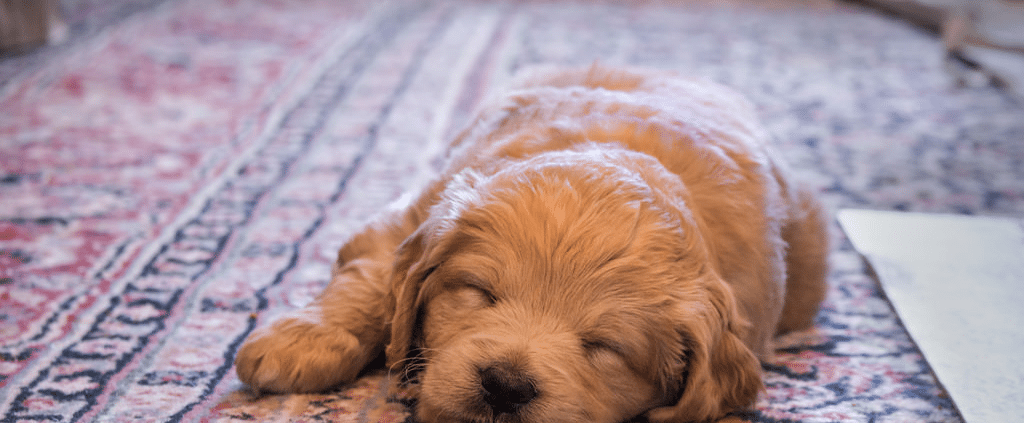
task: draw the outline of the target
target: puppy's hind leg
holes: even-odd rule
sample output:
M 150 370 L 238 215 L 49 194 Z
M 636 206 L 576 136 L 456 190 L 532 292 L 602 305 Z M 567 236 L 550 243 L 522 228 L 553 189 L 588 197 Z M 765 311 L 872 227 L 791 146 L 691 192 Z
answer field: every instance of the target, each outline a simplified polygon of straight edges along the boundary
M 385 330 L 387 291 L 395 249 L 413 228 L 400 213 L 365 228 L 342 248 L 330 282 L 323 292 L 309 305 L 286 315 L 270 325 L 254 331 L 240 348 L 235 360 L 237 374 L 242 381 L 259 392 L 319 392 L 353 381 L 368 363 L 380 354 L 387 337 Z
M 812 193 L 803 187 L 798 187 L 790 219 L 782 229 L 782 237 L 788 245 L 786 256 L 787 273 L 785 302 L 781 318 L 776 331 L 777 335 L 810 327 L 826 294 L 827 286 L 826 278 L 828 269 L 827 258 L 829 251 L 828 226 L 823 209 Z

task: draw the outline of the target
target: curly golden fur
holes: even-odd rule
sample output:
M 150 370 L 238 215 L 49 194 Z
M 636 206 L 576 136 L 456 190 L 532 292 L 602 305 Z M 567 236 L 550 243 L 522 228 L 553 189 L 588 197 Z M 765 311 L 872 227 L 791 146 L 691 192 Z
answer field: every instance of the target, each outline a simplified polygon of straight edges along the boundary
M 341 248 L 331 282 L 314 303 L 253 333 L 237 354 L 239 379 L 260 391 L 317 392 L 351 381 L 382 352 L 396 378 L 415 387 L 418 419 L 425 422 L 618 422 L 641 414 L 653 422 L 709 421 L 752 405 L 762 387 L 759 360 L 770 355 L 773 335 L 810 326 L 824 295 L 827 241 L 823 212 L 810 192 L 795 185 L 769 149 L 749 103 L 725 87 L 650 70 L 594 68 L 536 71 L 520 79 L 515 90 L 482 110 L 477 120 L 454 141 L 449 168 L 407 207 L 388 212 Z

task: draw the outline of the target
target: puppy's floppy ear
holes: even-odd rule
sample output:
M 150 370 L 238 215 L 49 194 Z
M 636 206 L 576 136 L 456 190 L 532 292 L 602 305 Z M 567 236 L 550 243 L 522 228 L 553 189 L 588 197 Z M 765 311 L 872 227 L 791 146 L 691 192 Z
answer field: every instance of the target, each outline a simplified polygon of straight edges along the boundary
M 763 387 L 759 362 L 755 355 L 741 340 L 744 331 L 749 324 L 740 317 L 733 294 L 729 286 L 715 275 L 707 278 L 701 291 L 682 306 L 682 324 L 680 329 L 684 336 L 686 345 L 684 374 L 680 376 L 680 396 L 676 404 L 653 409 L 646 414 L 650 422 L 700 422 L 717 420 L 729 412 L 752 406 L 759 392 Z
M 418 322 L 420 290 L 430 270 L 423 259 L 426 241 L 422 228 L 417 231 L 399 247 L 391 273 L 390 289 L 388 293 L 387 312 L 391 319 L 390 326 L 391 337 L 384 352 L 387 359 L 387 369 L 393 369 L 400 365 L 409 354 Z
M 385 351 L 387 368 L 394 369 L 407 365 L 406 360 L 414 348 L 419 328 L 420 309 L 425 297 L 423 290 L 426 279 L 443 260 L 444 256 L 459 238 L 452 235 L 456 221 L 463 208 L 475 198 L 473 191 L 480 178 L 476 172 L 468 170 L 453 176 L 437 204 L 430 209 L 429 214 L 419 228 L 398 247 L 390 281 L 386 316 L 390 316 L 390 340 Z

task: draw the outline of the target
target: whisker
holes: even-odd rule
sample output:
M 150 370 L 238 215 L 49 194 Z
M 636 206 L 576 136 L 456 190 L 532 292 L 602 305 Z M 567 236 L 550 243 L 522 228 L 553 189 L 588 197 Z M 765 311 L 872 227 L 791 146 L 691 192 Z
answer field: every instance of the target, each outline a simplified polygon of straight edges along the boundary
M 439 350 L 422 347 L 417 349 L 417 354 L 399 360 L 388 367 L 387 374 L 389 378 L 395 377 L 398 370 L 401 369 L 401 380 L 411 380 L 415 374 L 426 369 L 427 363 L 427 359 L 423 357 L 423 353 L 435 353 Z

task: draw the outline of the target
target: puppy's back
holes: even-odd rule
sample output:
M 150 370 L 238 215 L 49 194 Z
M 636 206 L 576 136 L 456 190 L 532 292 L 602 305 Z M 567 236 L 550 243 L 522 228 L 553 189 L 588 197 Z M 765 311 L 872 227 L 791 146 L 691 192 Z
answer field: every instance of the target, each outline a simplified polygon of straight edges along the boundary
M 647 69 L 623 68 L 613 68 L 595 64 L 587 68 L 573 68 L 538 66 L 520 72 L 512 84 L 512 89 L 519 89 L 546 86 L 561 88 L 578 86 L 588 88 L 601 88 L 617 91 L 651 91 L 651 82 L 671 77 L 672 73 Z

